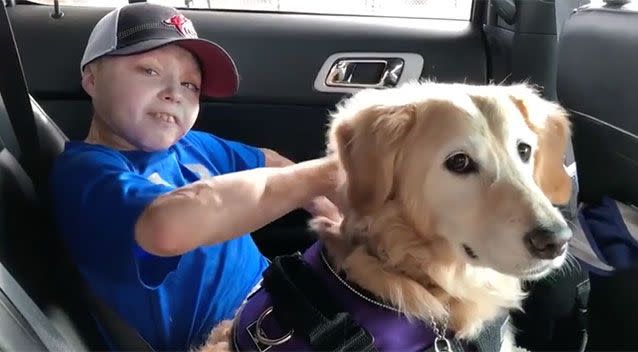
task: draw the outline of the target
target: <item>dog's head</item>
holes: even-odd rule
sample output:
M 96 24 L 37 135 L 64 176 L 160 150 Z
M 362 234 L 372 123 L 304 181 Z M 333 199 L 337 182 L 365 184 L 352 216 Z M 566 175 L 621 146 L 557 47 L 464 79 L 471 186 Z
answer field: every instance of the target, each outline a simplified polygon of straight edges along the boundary
M 543 99 L 529 86 L 476 86 L 453 84 L 419 83 L 385 91 L 371 90 L 363 91 L 343 102 L 334 114 L 329 133 L 329 150 L 337 154 L 346 176 L 345 191 L 349 206 L 345 211 L 347 217 L 364 218 L 377 217 L 388 211 L 388 207 L 399 208 L 402 217 L 421 237 L 438 236 L 448 241 L 455 256 L 473 265 L 491 268 L 505 274 L 528 279 L 540 278 L 563 263 L 571 233 L 566 222 L 554 205 L 566 203 L 571 195 L 571 181 L 563 165 L 563 158 L 570 133 L 570 126 L 564 110 L 559 106 Z

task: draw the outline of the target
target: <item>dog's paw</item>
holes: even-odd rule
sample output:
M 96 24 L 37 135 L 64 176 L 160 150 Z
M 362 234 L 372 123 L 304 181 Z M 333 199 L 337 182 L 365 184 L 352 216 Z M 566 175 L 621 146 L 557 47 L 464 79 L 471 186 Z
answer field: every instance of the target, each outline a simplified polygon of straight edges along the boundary
M 232 350 L 230 347 L 231 332 L 233 323 L 232 319 L 223 321 L 214 328 L 208 337 L 206 342 L 204 345 L 192 352 L 229 352 Z
M 210 344 L 206 344 L 200 349 L 196 351 L 198 352 L 231 352 L 232 350 L 229 342 L 218 342 L 220 343 Z

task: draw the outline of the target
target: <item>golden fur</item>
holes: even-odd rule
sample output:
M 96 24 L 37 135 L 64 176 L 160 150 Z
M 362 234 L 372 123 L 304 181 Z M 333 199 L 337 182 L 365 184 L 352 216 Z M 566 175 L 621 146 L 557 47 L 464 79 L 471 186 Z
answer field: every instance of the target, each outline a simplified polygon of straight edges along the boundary
M 524 295 L 520 287 L 521 279 L 538 279 L 564 263 L 565 254 L 553 259 L 540 259 L 531 255 L 524 245 L 522 236 L 540 224 L 567 224 L 553 204 L 566 203 L 571 192 L 571 182 L 562 163 L 570 128 L 565 111 L 559 106 L 543 99 L 529 86 L 479 86 L 425 82 L 406 85 L 394 89 L 361 91 L 338 106 L 331 122 L 328 137 L 328 152 L 336 155 L 343 170 L 343 187 L 340 191 L 345 198 L 344 220 L 339 224 L 324 218 L 312 219 L 311 225 L 327 248 L 332 264 L 347 274 L 348 279 L 396 307 L 409 317 L 429 321 L 431 316 L 438 320 L 449 314 L 451 328 L 460 339 L 476 337 L 486 321 L 519 307 Z M 478 166 L 478 173 L 464 175 L 453 174 L 443 166 L 447 158 L 458 151 L 469 155 Z M 220 334 L 218 330 L 205 347 L 205 351 L 223 350 L 228 334 Z M 534 153 L 526 164 L 518 155 L 517 145 L 521 142 L 528 144 Z M 474 259 L 463 247 L 471 248 Z M 503 349 L 508 350 L 511 345 L 507 341 Z

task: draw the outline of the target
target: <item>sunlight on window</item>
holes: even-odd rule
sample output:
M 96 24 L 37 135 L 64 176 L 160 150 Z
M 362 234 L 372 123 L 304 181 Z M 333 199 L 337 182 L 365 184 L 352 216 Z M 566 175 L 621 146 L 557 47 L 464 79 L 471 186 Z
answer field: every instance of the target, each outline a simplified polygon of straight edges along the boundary
M 174 6 L 186 6 L 196 8 L 203 8 L 270 11 L 333 14 L 415 17 L 469 20 L 473 0 L 187 0 L 183 1 L 177 0 L 149 0 L 153 2 L 167 4 Z
M 125 5 L 129 2 L 126 0 L 59 0 L 59 4 L 62 6 L 79 6 L 102 7 L 116 7 Z M 31 2 L 46 5 L 53 5 L 53 0 L 28 0 Z
M 204 8 L 208 9 L 282 12 L 328 14 L 359 15 L 406 17 L 451 19 L 460 20 L 469 20 L 473 0 L 148 0 L 148 2 L 162 4 L 182 8 Z M 97 6 L 113 7 L 127 4 L 127 0 L 60 0 L 60 5 Z M 34 2 L 44 4 L 52 4 L 54 0 L 31 0 Z

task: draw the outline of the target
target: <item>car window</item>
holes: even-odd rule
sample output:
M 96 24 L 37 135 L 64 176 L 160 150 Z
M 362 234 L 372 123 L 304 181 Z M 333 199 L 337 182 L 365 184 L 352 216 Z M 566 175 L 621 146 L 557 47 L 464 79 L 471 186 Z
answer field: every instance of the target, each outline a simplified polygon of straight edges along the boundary
M 148 0 L 148 2 L 161 4 L 181 8 L 198 8 L 224 10 L 259 11 L 290 13 L 303 13 L 395 17 L 432 18 L 462 20 L 469 20 L 472 6 L 472 0 L 337 0 Z M 59 5 L 98 6 L 112 7 L 127 4 L 127 0 L 60 0 Z M 30 0 L 36 3 L 53 5 L 53 0 Z

